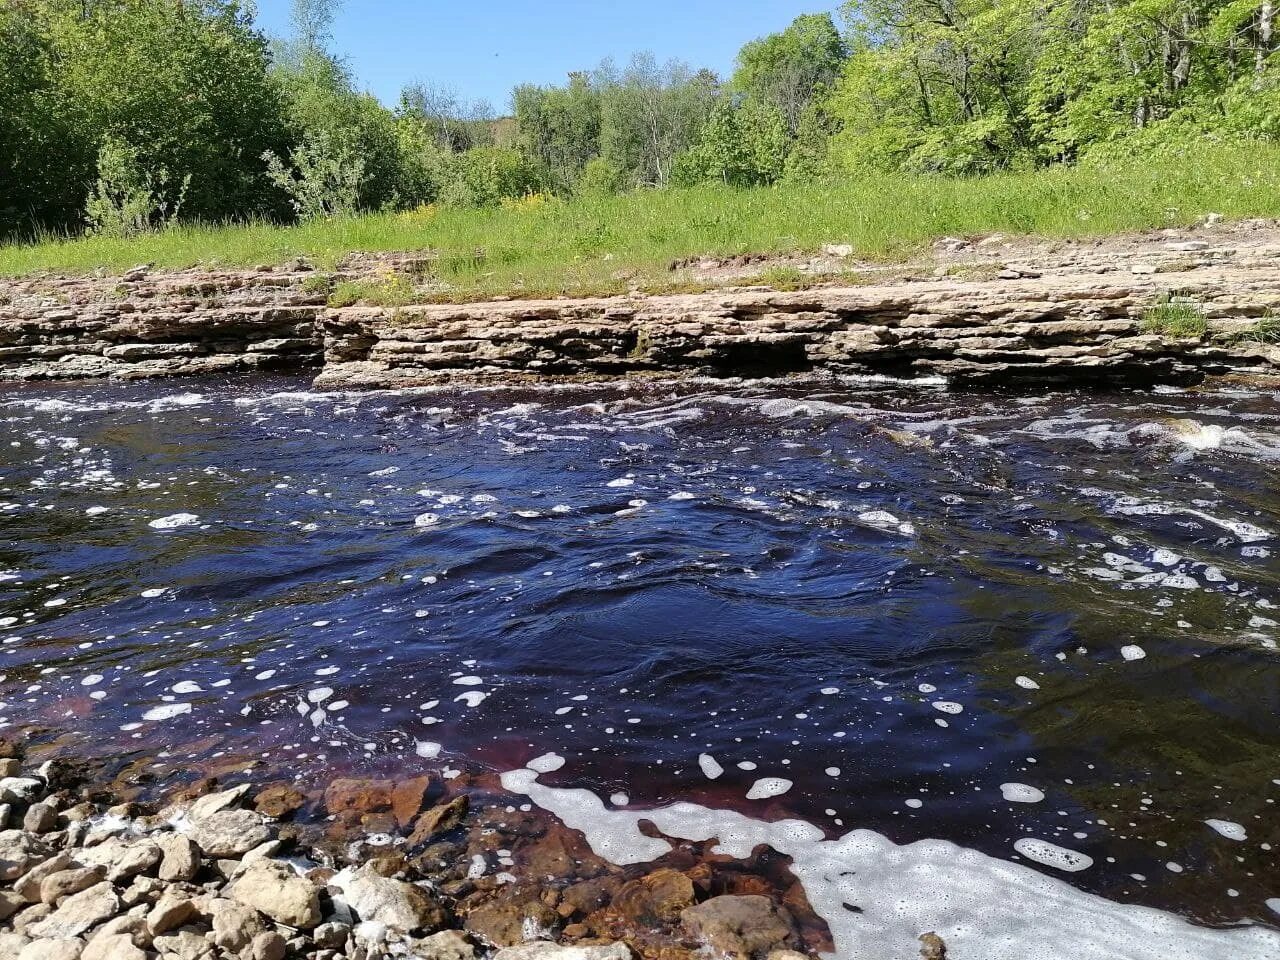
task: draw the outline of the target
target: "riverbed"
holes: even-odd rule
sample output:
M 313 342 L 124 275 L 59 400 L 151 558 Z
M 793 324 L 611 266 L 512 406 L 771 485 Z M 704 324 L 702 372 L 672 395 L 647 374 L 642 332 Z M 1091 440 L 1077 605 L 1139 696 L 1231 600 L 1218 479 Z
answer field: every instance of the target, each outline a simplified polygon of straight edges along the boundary
M 876 875 L 869 850 L 879 843 L 919 853 L 917 902 L 942 884 L 1008 893 L 982 871 L 1007 862 L 1032 899 L 1074 891 L 1107 899 L 1071 901 L 1102 928 L 1152 907 L 1182 924 L 1165 928 L 1167 956 L 1205 957 L 1195 925 L 1279 927 L 1280 669 L 1280 394 L 1238 385 L 1116 393 L 997 394 L 870 378 L 317 393 L 295 378 L 257 378 L 9 387 L 0 392 L 0 736 L 31 729 L 80 755 L 153 758 L 161 780 L 241 756 L 290 778 L 425 767 L 453 776 L 489 770 L 621 858 L 649 855 L 633 838 L 636 815 L 675 808 L 800 825 L 784 837 L 751 834 L 791 855 L 819 914 L 823 873 L 805 857 L 857 860 L 868 912 L 892 913 L 905 873 Z M 1279 941 L 1260 929 L 1223 956 L 1269 957 Z M 982 856 L 981 867 L 956 866 L 959 848 Z M 927 856 L 921 840 L 954 843 Z

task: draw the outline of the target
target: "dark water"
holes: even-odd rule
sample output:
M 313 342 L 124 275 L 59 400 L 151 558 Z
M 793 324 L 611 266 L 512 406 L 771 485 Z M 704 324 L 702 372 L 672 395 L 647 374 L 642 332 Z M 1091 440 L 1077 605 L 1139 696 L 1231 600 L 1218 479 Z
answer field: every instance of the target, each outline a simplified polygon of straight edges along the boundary
M 647 806 L 677 799 L 811 821 L 834 835 L 864 826 L 900 842 L 935 836 L 1011 860 L 1017 839 L 1038 837 L 1094 858 L 1070 883 L 1121 901 L 1157 906 L 1206 923 L 1280 923 L 1277 800 L 1280 795 L 1280 557 L 1280 397 L 1249 391 L 1011 397 L 864 383 L 321 395 L 296 382 L 259 380 L 6 389 L 0 396 L 0 735 L 31 724 L 63 732 L 68 750 L 160 757 L 162 766 L 243 755 L 288 772 L 426 762 L 507 770 L 552 750 L 568 762 L 548 780 Z M 746 800 L 753 782 L 769 776 L 794 784 L 774 800 Z M 708 780 L 698 756 L 711 755 L 726 773 Z

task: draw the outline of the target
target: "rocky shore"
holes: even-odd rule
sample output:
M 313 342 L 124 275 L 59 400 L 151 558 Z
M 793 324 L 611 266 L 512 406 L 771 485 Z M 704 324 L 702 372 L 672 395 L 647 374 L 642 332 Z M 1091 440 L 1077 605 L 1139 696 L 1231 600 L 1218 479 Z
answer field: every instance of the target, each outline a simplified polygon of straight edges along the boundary
M 0 957 L 22 960 L 368 960 L 381 956 L 441 960 L 627 960 L 635 957 L 674 960 L 703 956 L 761 960 L 799 960 L 831 945 L 796 882 L 781 892 L 764 865 L 711 855 L 687 843 L 659 864 L 620 869 L 596 856 L 580 835 L 516 798 L 491 796 L 475 805 L 477 783 L 461 790 L 431 773 L 395 780 L 335 779 L 316 800 L 288 783 L 198 781 L 155 801 L 129 800 L 96 780 L 98 764 L 62 758 L 26 764 L 6 742 L 0 762 Z M 911 948 L 935 960 L 946 955 L 943 942 L 929 933 Z
M 1041 242 L 1001 237 L 945 238 L 923 259 L 892 265 L 856 261 L 854 252 L 837 246 L 819 257 L 692 261 L 671 266 L 673 283 L 715 287 L 712 293 L 470 303 L 414 303 L 450 296 L 432 285 L 423 255 L 359 257 L 326 274 L 301 261 L 249 271 L 154 271 L 141 266 L 121 277 L 41 277 L 0 282 L 0 379 L 25 380 L 158 376 L 320 367 L 317 386 L 336 389 L 370 389 L 466 381 L 680 375 L 729 376 L 805 373 L 874 374 L 1000 383 L 1186 383 L 1217 375 L 1280 376 L 1280 272 L 1280 225 L 1262 221 L 1228 224 L 1213 220 L 1194 228 L 1103 240 Z M 754 283 L 766 268 L 784 268 L 817 286 L 785 293 Z M 364 280 L 365 301 L 329 297 L 336 282 Z M 395 282 L 396 305 L 377 305 L 379 284 Z M 1158 315 L 1171 307 L 1190 323 L 1162 328 Z

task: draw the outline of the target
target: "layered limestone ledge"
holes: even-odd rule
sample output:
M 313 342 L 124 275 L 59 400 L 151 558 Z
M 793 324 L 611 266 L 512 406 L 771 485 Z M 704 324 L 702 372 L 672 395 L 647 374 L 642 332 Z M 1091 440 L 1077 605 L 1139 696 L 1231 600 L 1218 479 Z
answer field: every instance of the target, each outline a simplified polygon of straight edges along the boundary
M 155 273 L 139 267 L 122 277 L 33 278 L 19 281 L 0 281 L 0 380 L 61 380 L 104 377 L 133 378 L 318 367 L 322 359 L 323 341 L 319 320 L 326 301 L 326 288 L 315 291 L 306 279 L 314 274 L 298 265 L 269 270 L 214 272 L 203 270 Z
M 319 387 L 349 389 L 413 386 L 460 380 L 510 380 L 525 377 L 611 377 L 655 374 L 758 375 L 822 371 L 843 374 L 881 373 L 904 377 L 939 376 L 961 381 L 1180 383 L 1220 374 L 1280 375 L 1280 348 L 1248 338 L 1260 320 L 1280 313 L 1280 262 L 1270 254 L 1239 262 L 1209 261 L 1174 272 L 1052 272 L 967 280 L 951 276 L 786 293 L 751 290 L 684 296 L 407 307 L 394 310 L 358 306 L 324 312 L 325 364 L 316 382 Z M 1165 296 L 1192 304 L 1208 321 L 1204 335 L 1178 339 L 1144 331 L 1143 317 Z

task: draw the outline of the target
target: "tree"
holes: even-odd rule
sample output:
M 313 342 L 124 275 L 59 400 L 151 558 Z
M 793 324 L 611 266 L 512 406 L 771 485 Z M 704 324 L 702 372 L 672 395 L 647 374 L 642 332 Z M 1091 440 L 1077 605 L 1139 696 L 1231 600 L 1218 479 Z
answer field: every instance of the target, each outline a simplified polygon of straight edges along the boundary
M 846 45 L 829 14 L 813 14 L 799 16 L 784 31 L 747 43 L 737 56 L 738 65 L 729 86 L 740 97 L 771 105 L 783 115 L 788 133 L 793 136 L 798 132 L 802 118 L 809 106 L 837 77 L 847 55 Z
M 562 190 L 574 189 L 588 162 L 601 153 L 602 96 L 585 73 L 573 73 L 565 87 L 518 86 L 513 93 L 512 102 L 519 129 L 519 143 L 522 151 L 545 167 L 553 183 Z
M 702 181 L 719 181 L 735 187 L 748 187 L 772 184 L 782 176 L 789 146 L 785 117 L 779 107 L 752 99 L 737 105 L 727 100 L 718 104 L 704 128 L 697 145 L 681 157 L 677 167 L 676 182 L 683 186 Z

